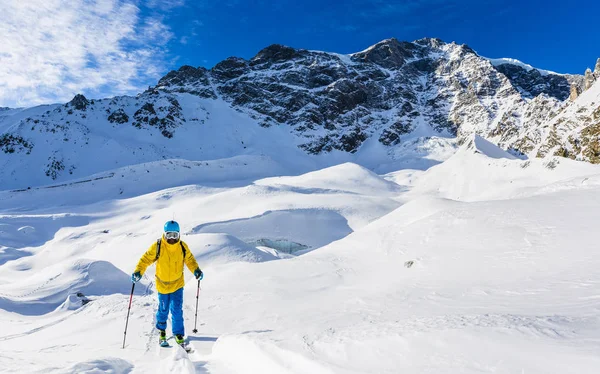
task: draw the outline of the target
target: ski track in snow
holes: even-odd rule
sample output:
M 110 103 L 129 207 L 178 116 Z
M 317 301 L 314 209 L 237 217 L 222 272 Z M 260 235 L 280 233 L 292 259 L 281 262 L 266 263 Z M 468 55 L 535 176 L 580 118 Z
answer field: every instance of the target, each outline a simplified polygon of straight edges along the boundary
M 3 372 L 96 373 L 463 373 L 595 373 L 600 365 L 600 260 L 594 251 L 600 207 L 600 167 L 568 160 L 519 160 L 476 136 L 444 162 L 425 170 L 401 170 L 381 177 L 355 164 L 344 164 L 297 176 L 257 178 L 248 173 L 241 179 L 224 171 L 202 176 L 174 178 L 192 184 L 168 185 L 150 178 L 119 184 L 129 193 L 119 194 L 112 178 L 54 188 L 0 193 L 0 244 L 0 367 Z M 185 269 L 184 311 L 186 334 L 193 352 L 187 354 L 179 347 L 159 348 L 156 328 L 156 296 L 153 265 L 135 288 L 124 350 L 122 345 L 131 285 L 128 277 L 140 256 L 161 233 L 162 224 L 173 216 L 181 222 L 183 235 L 206 275 L 199 292 L 198 334 L 193 333 L 197 282 Z M 164 168 L 177 176 L 181 169 L 162 162 L 144 166 L 158 173 Z M 83 306 L 78 291 L 90 301 Z

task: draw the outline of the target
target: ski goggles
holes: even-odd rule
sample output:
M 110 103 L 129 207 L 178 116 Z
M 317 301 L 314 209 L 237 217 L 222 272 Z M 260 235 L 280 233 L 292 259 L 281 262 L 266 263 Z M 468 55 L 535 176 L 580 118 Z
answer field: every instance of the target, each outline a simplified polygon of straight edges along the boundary
M 180 234 L 179 232 L 171 231 L 169 232 L 165 232 L 165 237 L 168 241 L 170 239 L 179 240 L 180 236 Z

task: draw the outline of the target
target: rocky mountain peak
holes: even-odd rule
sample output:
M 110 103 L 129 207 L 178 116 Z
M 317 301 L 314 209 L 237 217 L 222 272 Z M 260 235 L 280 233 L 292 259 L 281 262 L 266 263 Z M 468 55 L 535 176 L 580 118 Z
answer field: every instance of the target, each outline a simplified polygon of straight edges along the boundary
M 250 67 L 248 61 L 242 58 L 234 57 L 230 57 L 225 60 L 220 62 L 213 67 L 211 71 L 214 75 L 220 79 L 225 81 L 236 78 L 244 74 L 249 71 Z
M 250 60 L 250 66 L 259 65 L 263 64 L 270 65 L 287 61 L 295 59 L 301 57 L 308 52 L 305 50 L 301 50 L 295 49 L 291 47 L 278 44 L 273 44 L 259 51 L 257 55 Z
M 177 70 L 171 71 L 166 75 L 160 79 L 155 89 L 157 89 L 169 92 L 188 92 L 201 97 L 210 98 L 216 98 L 216 95 L 210 85 L 207 68 L 201 67 L 196 68 L 188 65 L 184 65 Z
M 85 111 L 90 102 L 89 102 L 85 96 L 81 94 L 77 94 L 67 105 L 73 107 L 78 110 L 82 110 Z
M 373 63 L 388 69 L 397 69 L 401 67 L 406 63 L 407 59 L 413 58 L 418 47 L 415 44 L 407 42 L 400 42 L 395 38 L 391 38 L 382 41 L 361 52 L 356 53 L 352 55 L 352 59 L 358 62 L 368 62 Z
M 452 136 L 468 134 L 478 127 L 479 133 L 500 136 L 503 145 L 528 151 L 529 147 L 520 147 L 515 141 L 525 121 L 541 122 L 559 102 L 575 96 L 579 91 L 571 92 L 571 83 L 577 83 L 578 88 L 583 87 L 583 76 L 566 76 L 540 71 L 524 64 L 491 64 L 466 45 L 445 42 L 436 38 L 425 38 L 410 42 L 403 42 L 391 37 L 348 57 L 331 53 L 310 51 L 274 44 L 261 50 L 250 60 L 232 57 L 218 63 L 210 70 L 184 67 L 162 78 L 157 89 L 171 93 L 185 92 L 208 98 L 220 97 L 236 109 L 247 113 L 262 127 L 285 125 L 300 139 L 299 147 L 310 153 L 326 153 L 336 149 L 353 153 L 371 136 L 376 136 L 381 144 L 390 147 L 398 145 L 422 123 L 427 123 L 433 134 Z M 517 109 L 507 109 L 508 102 Z
M 169 72 L 169 73 L 159 80 L 157 86 L 159 87 L 163 86 L 182 85 L 187 83 L 191 83 L 195 82 L 200 81 L 206 78 L 206 74 L 207 70 L 202 67 L 197 68 L 187 65 L 183 65 L 178 70 Z
M 422 38 L 415 41 L 414 40 L 414 44 L 417 44 L 425 47 L 436 48 L 440 48 L 446 44 L 445 42 L 438 38 Z

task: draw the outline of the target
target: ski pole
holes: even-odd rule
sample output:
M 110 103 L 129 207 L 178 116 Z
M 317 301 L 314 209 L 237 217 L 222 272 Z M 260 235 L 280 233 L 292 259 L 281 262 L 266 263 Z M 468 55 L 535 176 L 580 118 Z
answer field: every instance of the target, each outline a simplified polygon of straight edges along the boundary
M 125 330 L 124 335 L 123 346 L 123 350 L 125 346 L 126 333 L 128 324 L 128 322 L 129 316 L 132 303 L 132 299 L 134 291 L 135 283 L 133 283 L 131 292 L 129 304 L 127 316 Z
M 198 306 L 199 293 L 200 287 L 200 280 L 198 280 L 197 298 L 196 305 L 195 323 L 194 330 L 193 328 L 193 333 L 197 333 L 198 332 L 197 328 L 197 324 Z

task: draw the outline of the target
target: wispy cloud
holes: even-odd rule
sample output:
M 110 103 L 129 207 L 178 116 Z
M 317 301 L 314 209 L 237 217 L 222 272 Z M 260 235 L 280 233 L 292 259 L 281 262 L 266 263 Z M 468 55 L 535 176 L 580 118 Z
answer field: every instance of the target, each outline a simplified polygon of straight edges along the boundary
M 0 106 L 26 106 L 44 103 L 65 101 L 80 92 L 95 96 L 133 93 L 153 82 L 166 67 L 165 45 L 174 37 L 168 27 L 157 16 L 143 16 L 135 2 L 122 0 L 1 0 L 0 5 Z M 171 5 L 182 4 L 183 0 L 169 1 Z
M 147 0 L 146 5 L 150 8 L 154 8 L 162 10 L 170 10 L 184 5 L 185 4 L 185 0 Z

